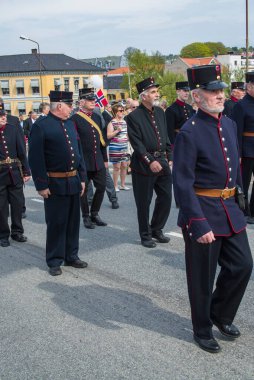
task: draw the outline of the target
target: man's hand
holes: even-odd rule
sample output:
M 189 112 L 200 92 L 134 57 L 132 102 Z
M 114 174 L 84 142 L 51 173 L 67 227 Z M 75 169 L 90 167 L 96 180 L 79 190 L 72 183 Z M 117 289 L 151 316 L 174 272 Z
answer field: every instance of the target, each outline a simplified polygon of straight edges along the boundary
M 31 176 L 24 176 L 23 179 L 24 182 L 28 182 L 31 178 Z
M 152 172 L 156 173 L 161 171 L 162 169 L 162 167 L 158 161 L 154 161 L 150 164 L 150 168 Z
M 85 191 L 85 182 L 81 182 L 81 186 L 82 188 L 80 196 L 84 196 L 83 195 Z
M 197 239 L 197 242 L 203 244 L 209 244 L 216 240 L 212 231 L 211 231 Z
M 173 165 L 173 161 L 168 161 L 170 167 L 172 170 Z
M 108 162 L 104 162 L 104 165 L 107 170 L 108 167 Z
M 47 189 L 39 191 L 38 190 L 39 195 L 41 195 L 44 199 L 49 197 L 51 194 L 49 188 L 47 188 Z

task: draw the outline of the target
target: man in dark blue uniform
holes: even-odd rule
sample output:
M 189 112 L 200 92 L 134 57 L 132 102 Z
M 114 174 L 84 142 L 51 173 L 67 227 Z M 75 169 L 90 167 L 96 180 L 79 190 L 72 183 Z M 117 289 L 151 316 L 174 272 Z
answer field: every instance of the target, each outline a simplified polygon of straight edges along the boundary
M 236 122 L 238 131 L 238 140 L 241 160 L 242 172 L 243 188 L 246 202 L 245 213 L 247 217 L 247 223 L 254 224 L 254 186 L 252 186 L 252 190 L 250 200 L 248 203 L 248 193 L 251 180 L 252 176 L 254 173 L 254 72 L 250 72 L 246 74 L 246 94 L 243 99 L 238 102 L 233 109 L 232 118 Z
M 94 112 L 96 96 L 91 88 L 85 88 L 79 90 L 80 106 L 80 110 L 71 117 L 75 124 L 79 135 L 82 147 L 84 159 L 86 164 L 88 181 L 92 180 L 96 190 L 93 197 L 90 212 L 87 196 L 87 190 L 81 198 L 81 205 L 83 221 L 86 228 L 92 229 L 96 226 L 106 226 L 107 224 L 99 217 L 99 212 L 103 199 L 106 187 L 106 169 L 108 166 L 108 160 L 105 140 L 102 131 L 101 118 L 98 114 Z
M 183 125 L 195 112 L 193 108 L 187 103 L 186 103 L 189 97 L 190 91 L 189 85 L 187 81 L 182 81 L 180 82 L 176 82 L 176 87 L 177 97 L 176 101 L 167 108 L 165 112 L 169 139 L 172 144 L 174 144 L 175 139 L 179 131 Z
M 232 118 L 233 110 L 234 107 L 238 101 L 242 99 L 245 94 L 245 83 L 243 82 L 232 82 L 231 85 L 231 92 L 230 99 L 227 99 L 224 104 L 224 106 L 223 115 L 228 116 L 226 117 Z
M 187 72 L 192 95 L 199 108 L 198 113 L 185 123 L 178 135 L 175 142 L 174 157 L 173 180 L 175 194 L 180 208 L 178 220 L 178 224 L 182 229 L 185 242 L 185 252 L 187 279 L 194 335 L 194 339 L 201 348 L 212 353 L 220 352 L 220 346 L 213 337 L 212 328 L 213 324 L 218 327 L 219 331 L 224 335 L 231 338 L 238 338 L 240 333 L 237 327 L 232 324 L 249 280 L 251 274 L 253 263 L 246 232 L 246 224 L 244 215 L 236 201 L 236 187 L 241 185 L 241 179 L 236 126 L 232 120 L 222 115 L 225 97 L 223 90 L 227 85 L 221 80 L 220 66 L 211 65 L 189 68 Z M 215 276 L 218 263 L 221 268 L 217 278 L 216 286 L 213 290 Z M 244 208 L 244 201 L 237 189 L 237 199 Z
M 24 202 L 23 185 L 26 182 L 30 179 L 30 172 L 26 156 L 24 137 L 23 133 L 19 125 L 11 125 L 7 120 L 7 115 L 4 109 L 3 102 L 0 105 L 0 247 L 8 247 L 10 244 L 9 239 L 10 233 L 13 240 L 20 242 L 26 242 L 27 238 L 23 235 L 24 231 L 22 223 L 22 210 Z M 11 216 L 11 230 L 8 224 L 9 208 L 10 204 Z
M 45 216 L 47 226 L 46 259 L 50 274 L 54 276 L 62 274 L 60 266 L 64 261 L 66 266 L 71 266 L 77 268 L 83 268 L 87 267 L 87 263 L 78 258 L 79 242 L 80 208 L 80 194 L 82 195 L 85 189 L 86 171 L 79 137 L 74 124 L 71 120 L 68 120 L 71 111 L 72 99 L 72 92 L 50 91 L 50 111 L 48 115 L 37 122 L 33 127 L 30 134 L 29 149 L 29 161 L 35 186 L 39 194 L 44 198 Z
M 158 84 L 156 84 L 153 77 L 149 77 L 136 85 L 138 91 L 140 95 L 141 104 L 133 111 L 126 118 L 129 140 L 134 151 L 131 158 L 132 179 L 134 195 L 137 209 L 140 236 L 142 245 L 148 248 L 154 248 L 157 244 L 151 239 L 153 238 L 162 243 L 168 243 L 170 239 L 164 235 L 162 231 L 167 221 L 170 212 L 172 195 L 172 178 L 169 163 L 172 160 L 171 155 L 171 145 L 168 138 L 166 121 L 164 111 L 158 106 L 159 102 Z M 149 224 L 149 209 L 153 194 L 154 190 L 157 196 L 151 222 Z

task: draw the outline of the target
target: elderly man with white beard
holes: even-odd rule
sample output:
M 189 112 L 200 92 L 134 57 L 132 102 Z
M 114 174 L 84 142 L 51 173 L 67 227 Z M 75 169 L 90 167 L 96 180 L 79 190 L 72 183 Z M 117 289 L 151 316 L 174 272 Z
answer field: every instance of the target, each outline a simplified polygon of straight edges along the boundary
M 152 76 L 140 82 L 136 85 L 140 98 L 141 104 L 133 111 L 126 118 L 129 140 L 134 151 L 131 158 L 132 179 L 134 195 L 137 209 L 140 236 L 142 245 L 148 248 L 154 248 L 157 244 L 151 239 L 153 238 L 160 243 L 168 243 L 170 239 L 164 235 L 162 231 L 167 221 L 170 212 L 172 195 L 172 179 L 170 167 L 171 157 L 171 145 L 167 135 L 167 126 L 164 111 L 159 107 L 159 99 L 158 84 L 156 84 Z M 151 222 L 149 222 L 149 209 L 153 194 L 154 190 L 157 196 Z
M 228 86 L 222 81 L 220 66 L 214 65 L 189 68 L 187 71 L 189 83 L 193 98 L 199 108 L 197 114 L 184 124 L 176 139 L 174 150 L 174 162 L 173 177 L 174 191 L 179 207 L 178 225 L 182 228 L 185 245 L 185 253 L 187 280 L 194 337 L 195 341 L 200 348 L 211 353 L 216 353 L 220 351 L 220 346 L 214 338 L 212 328 L 214 324 L 219 329 L 220 333 L 232 339 L 240 338 L 240 330 L 232 324 L 243 296 L 251 274 L 253 262 L 246 232 L 246 221 L 242 210 L 245 206 L 243 194 L 241 190 L 242 184 L 241 178 L 236 126 L 235 122 L 221 114 L 224 106 L 224 94 L 223 89 Z M 217 266 L 221 267 L 214 287 Z

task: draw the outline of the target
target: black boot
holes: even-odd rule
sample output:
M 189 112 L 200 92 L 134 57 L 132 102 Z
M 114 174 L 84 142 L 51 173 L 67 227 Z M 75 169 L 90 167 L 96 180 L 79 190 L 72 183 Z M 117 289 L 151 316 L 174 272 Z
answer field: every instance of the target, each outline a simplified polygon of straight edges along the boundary
M 95 227 L 95 226 L 92 222 L 90 216 L 85 216 L 84 218 L 83 216 L 83 221 L 85 228 L 90 229 L 94 229 Z

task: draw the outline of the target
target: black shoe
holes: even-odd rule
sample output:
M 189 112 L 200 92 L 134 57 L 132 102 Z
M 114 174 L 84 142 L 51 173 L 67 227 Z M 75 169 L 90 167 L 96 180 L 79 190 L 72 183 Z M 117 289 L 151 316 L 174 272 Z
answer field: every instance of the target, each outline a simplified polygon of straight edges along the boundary
M 216 353 L 220 352 L 221 349 L 218 343 L 214 338 L 208 339 L 204 339 L 200 338 L 195 335 L 194 336 L 194 340 L 198 345 L 200 348 L 211 353 Z
M 49 274 L 53 276 L 57 276 L 62 274 L 62 271 L 60 267 L 50 267 L 49 270 Z
M 213 322 L 214 324 L 218 329 L 222 335 L 235 339 L 239 337 L 240 337 L 241 334 L 239 330 L 236 326 L 232 324 L 230 325 L 224 324 L 220 324 L 214 321 Z
M 0 239 L 0 246 L 2 247 L 6 247 L 10 246 L 10 243 L 8 238 L 4 238 Z
M 248 216 L 247 216 L 246 220 L 247 224 L 254 224 L 254 217 Z
M 25 219 L 27 216 L 25 212 L 22 212 L 22 219 Z
M 112 204 L 112 209 L 118 209 L 119 207 L 119 205 L 117 201 L 113 201 Z
M 91 216 L 91 221 L 97 225 L 98 226 L 107 226 L 107 223 L 103 221 L 102 220 L 99 215 L 94 215 L 96 216 Z
M 85 228 L 92 229 L 96 228 L 95 227 L 95 226 L 92 222 L 90 216 L 86 216 L 88 217 L 84 217 L 83 220 L 83 221 Z
M 154 241 L 150 240 L 141 240 L 141 243 L 144 247 L 149 248 L 154 248 L 156 247 L 156 243 Z
M 18 242 L 25 242 L 27 241 L 27 237 L 22 234 L 12 234 L 11 237 L 12 239 Z
M 168 243 L 170 240 L 170 238 L 164 235 L 162 231 L 160 230 L 156 231 L 153 231 L 152 233 L 152 237 L 158 241 L 158 242 L 163 243 Z
M 71 266 L 75 268 L 85 268 L 89 265 L 87 263 L 79 259 L 75 260 L 71 262 L 66 262 L 66 260 L 64 265 L 67 266 Z

